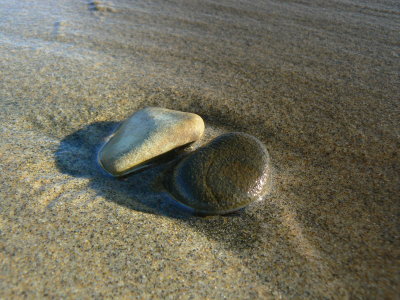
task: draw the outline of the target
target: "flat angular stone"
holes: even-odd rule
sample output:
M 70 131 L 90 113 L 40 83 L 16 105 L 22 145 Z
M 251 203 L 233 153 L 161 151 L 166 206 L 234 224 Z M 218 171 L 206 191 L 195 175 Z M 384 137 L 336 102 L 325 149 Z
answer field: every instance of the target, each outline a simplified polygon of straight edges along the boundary
M 207 214 L 223 214 L 235 211 L 246 206 L 252 202 L 263 197 L 269 191 L 271 172 L 270 159 L 266 148 L 256 137 L 243 133 L 228 133 L 215 139 L 205 146 L 200 148 L 179 162 L 166 180 L 166 187 L 175 198 L 184 205 L 193 209 L 198 213 Z
M 122 124 L 111 138 L 99 152 L 99 162 L 106 171 L 115 176 L 121 176 L 145 167 L 155 158 L 176 148 L 195 141 L 200 138 L 204 131 L 204 123 L 201 117 L 195 114 L 154 107 L 148 107 L 137 112 L 125 121 Z

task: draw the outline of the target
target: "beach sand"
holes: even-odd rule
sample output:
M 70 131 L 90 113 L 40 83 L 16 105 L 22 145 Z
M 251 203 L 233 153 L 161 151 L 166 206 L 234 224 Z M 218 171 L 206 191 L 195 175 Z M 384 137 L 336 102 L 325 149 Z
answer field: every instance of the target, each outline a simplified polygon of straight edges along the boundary
M 123 0 L 103 1 L 64 0 L 56 1 L 0 0 L 0 298 L 99 298 L 120 297 L 188 299 L 333 298 L 393 299 L 399 296 L 399 223 L 400 167 L 399 163 L 400 85 L 400 10 L 397 0 L 371 1 L 353 0 L 318 1 L 162 0 L 140 1 Z M 255 203 L 240 213 L 225 216 L 197 217 L 181 208 L 156 184 L 165 167 L 161 166 L 123 179 L 110 178 L 97 165 L 96 156 L 98 149 L 120 121 L 146 106 L 157 106 L 196 113 L 204 118 L 207 128 L 205 141 L 224 132 L 241 131 L 254 135 L 267 145 L 274 167 L 273 191 L 265 200 Z

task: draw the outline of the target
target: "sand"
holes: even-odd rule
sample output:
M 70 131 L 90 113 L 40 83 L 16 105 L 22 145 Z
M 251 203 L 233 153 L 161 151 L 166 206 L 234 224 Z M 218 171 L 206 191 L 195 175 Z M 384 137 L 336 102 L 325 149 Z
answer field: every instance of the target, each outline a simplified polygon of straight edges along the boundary
M 393 299 L 398 297 L 400 280 L 399 246 L 399 151 L 400 97 L 399 54 L 400 10 L 397 0 L 373 1 L 277 1 L 204 0 L 136 1 L 124 0 L 100 1 L 64 0 L 56 1 L 0 0 L 0 298 L 168 298 L 175 299 L 334 298 Z M 163 166 L 120 180 L 109 177 L 96 165 L 96 152 L 118 123 L 145 106 L 157 106 L 197 113 L 204 118 L 207 128 L 206 140 L 223 132 L 244 131 L 257 137 L 267 146 L 274 166 L 273 192 L 265 199 L 236 214 L 227 216 L 196 217 L 176 205 L 169 196 L 155 185 Z

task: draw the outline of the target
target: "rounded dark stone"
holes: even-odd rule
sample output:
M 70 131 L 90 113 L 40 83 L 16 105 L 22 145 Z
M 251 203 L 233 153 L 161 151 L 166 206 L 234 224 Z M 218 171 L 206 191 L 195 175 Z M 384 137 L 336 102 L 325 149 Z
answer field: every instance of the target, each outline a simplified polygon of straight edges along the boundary
M 268 191 L 271 172 L 269 155 L 264 145 L 256 137 L 243 133 L 229 133 L 220 136 L 183 159 L 177 164 L 168 180 L 167 187 L 172 195 L 180 202 L 200 213 L 209 214 L 222 214 L 232 212 L 244 207 L 254 201 L 263 197 Z

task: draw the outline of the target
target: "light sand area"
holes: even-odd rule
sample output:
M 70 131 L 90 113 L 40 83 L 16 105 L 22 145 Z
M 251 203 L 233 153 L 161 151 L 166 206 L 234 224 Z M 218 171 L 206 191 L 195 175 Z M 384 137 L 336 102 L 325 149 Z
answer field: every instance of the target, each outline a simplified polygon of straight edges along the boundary
M 0 298 L 118 298 L 226 299 L 282 298 L 313 299 L 332 298 L 393 299 L 399 296 L 399 221 L 400 27 L 400 11 L 397 0 L 371 1 L 219 0 L 84 1 L 80 0 L 0 0 Z M 194 217 L 178 207 L 157 185 L 163 166 L 120 180 L 107 177 L 96 164 L 96 151 L 119 122 L 145 106 L 157 106 L 197 113 L 205 119 L 208 138 L 230 131 L 244 131 L 257 137 L 268 147 L 274 166 L 274 188 L 271 195 L 238 214 L 228 216 Z

